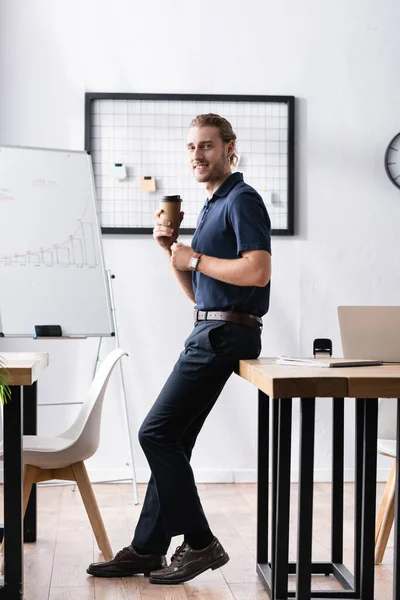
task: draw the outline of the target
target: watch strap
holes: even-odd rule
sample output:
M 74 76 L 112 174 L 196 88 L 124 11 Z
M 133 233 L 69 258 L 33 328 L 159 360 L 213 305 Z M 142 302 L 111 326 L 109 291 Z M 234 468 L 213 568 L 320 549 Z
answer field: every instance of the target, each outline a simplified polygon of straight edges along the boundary
M 197 271 L 199 262 L 201 257 L 203 256 L 202 254 L 198 253 L 195 252 L 191 258 L 190 264 L 191 262 L 192 264 L 193 259 L 196 259 L 195 265 L 194 267 L 190 266 L 191 269 L 195 271 Z

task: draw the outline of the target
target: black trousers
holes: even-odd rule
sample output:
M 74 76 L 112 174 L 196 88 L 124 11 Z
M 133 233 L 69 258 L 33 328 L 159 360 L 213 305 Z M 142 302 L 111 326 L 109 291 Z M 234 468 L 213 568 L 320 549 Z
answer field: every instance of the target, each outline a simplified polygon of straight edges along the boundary
M 152 472 L 140 517 L 137 525 L 132 543 L 145 552 L 163 554 L 167 552 L 172 536 L 188 533 L 200 532 L 208 528 L 208 523 L 200 502 L 190 462 L 192 451 L 201 428 L 231 374 L 237 368 L 239 359 L 258 358 L 261 348 L 261 329 L 220 321 L 197 322 L 172 372 L 139 430 L 139 440 Z

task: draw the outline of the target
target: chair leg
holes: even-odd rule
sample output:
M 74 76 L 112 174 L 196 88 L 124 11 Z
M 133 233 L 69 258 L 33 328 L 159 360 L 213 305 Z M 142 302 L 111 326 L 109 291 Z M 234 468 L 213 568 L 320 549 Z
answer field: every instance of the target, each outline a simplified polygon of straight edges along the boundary
M 41 469 L 32 465 L 24 465 L 23 489 L 23 513 L 24 517 L 30 497 L 31 492 L 33 484 L 37 481 L 37 476 Z
M 37 472 L 40 471 L 37 467 L 30 465 L 24 465 L 23 486 L 23 515 L 25 515 L 26 510 L 30 496 L 33 484 L 35 483 L 36 479 Z M 0 569 L 1 574 L 5 573 L 4 572 L 4 537 L 1 546 L 1 552 L 3 557 Z
M 381 502 L 376 520 L 375 544 L 377 542 L 382 524 L 382 523 L 386 510 L 388 499 L 390 495 L 390 491 L 393 485 L 394 480 L 396 473 L 396 459 L 393 459 L 391 469 L 389 475 Z
M 376 527 L 375 554 L 375 564 L 381 564 L 386 548 L 388 539 L 390 534 L 394 519 L 395 490 L 396 472 L 396 460 L 394 459 L 387 483 L 385 489 L 378 515 Z
M 98 546 L 104 557 L 105 561 L 113 560 L 113 554 L 100 512 L 98 506 L 85 466 L 83 462 L 79 462 L 71 465 L 71 467 L 85 506 Z

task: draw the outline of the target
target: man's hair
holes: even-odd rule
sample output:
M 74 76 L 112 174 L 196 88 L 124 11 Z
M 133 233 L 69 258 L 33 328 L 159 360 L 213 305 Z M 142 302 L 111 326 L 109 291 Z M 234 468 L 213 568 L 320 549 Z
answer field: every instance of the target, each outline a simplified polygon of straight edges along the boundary
M 198 115 L 191 120 L 190 127 L 197 127 L 210 126 L 215 127 L 219 130 L 220 137 L 224 143 L 228 143 L 234 140 L 234 151 L 230 157 L 230 162 L 234 167 L 238 161 L 238 157 L 236 151 L 236 136 L 229 121 L 223 117 L 213 113 L 212 113 Z

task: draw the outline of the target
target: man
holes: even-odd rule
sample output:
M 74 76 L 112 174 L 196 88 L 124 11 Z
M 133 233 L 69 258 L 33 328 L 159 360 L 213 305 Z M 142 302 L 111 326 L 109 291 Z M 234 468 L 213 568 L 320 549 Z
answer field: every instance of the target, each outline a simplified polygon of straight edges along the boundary
M 160 584 L 175 584 L 187 581 L 208 569 L 215 569 L 225 565 L 229 558 L 219 541 L 212 533 L 201 505 L 190 464 L 191 453 L 202 426 L 228 379 L 237 366 L 239 360 L 257 358 L 261 349 L 261 317 L 268 311 L 271 267 L 270 242 L 270 221 L 263 201 L 254 189 L 244 183 L 242 173 L 230 173 L 237 159 L 235 144 L 236 136 L 227 120 L 217 115 L 198 115 L 192 122 L 187 139 L 189 163 L 197 181 L 204 183 L 208 198 L 201 212 L 191 246 L 176 242 L 176 233 L 157 211 L 153 236 L 166 252 L 175 275 L 184 292 L 195 305 L 195 325 L 171 374 L 140 429 L 139 438 L 152 472 L 142 510 L 131 545 L 118 553 L 111 562 L 90 564 L 87 573 L 102 577 L 123 577 L 139 574 L 150 575 L 150 582 Z M 165 556 L 172 537 L 184 533 L 184 541 L 172 556 L 170 566 L 166 565 Z

